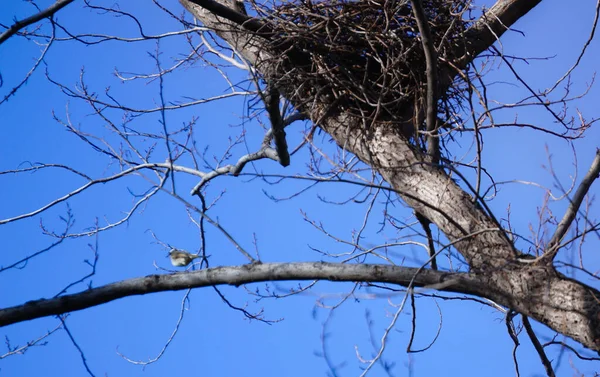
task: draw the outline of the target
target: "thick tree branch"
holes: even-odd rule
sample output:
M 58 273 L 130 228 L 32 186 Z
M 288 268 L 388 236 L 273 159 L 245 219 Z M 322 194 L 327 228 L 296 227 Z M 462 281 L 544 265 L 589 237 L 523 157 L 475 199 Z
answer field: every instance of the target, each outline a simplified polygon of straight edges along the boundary
M 0 35 L 0 44 L 1 44 L 17 33 L 22 29 L 41 20 L 45 18 L 52 17 L 54 14 L 67 5 L 73 2 L 75 0 L 59 0 L 44 10 L 20 21 L 16 21 L 13 25 L 1 34 Z
M 460 69 L 464 68 L 478 55 L 494 44 L 511 26 L 541 2 L 541 0 L 499 0 L 466 32 L 465 39 L 465 43 L 460 47 L 463 53 L 456 56 L 462 55 L 462 58 L 455 62 L 456 66 Z
M 547 265 L 523 265 L 514 258 L 519 254 L 510 240 L 492 217 L 475 204 L 470 196 L 441 170 L 423 161 L 423 156 L 397 129 L 376 123 L 370 126 L 368 135 L 364 132 L 363 119 L 343 112 L 325 117 L 326 110 L 316 107 L 308 116 L 315 121 L 342 147 L 379 172 L 408 205 L 435 224 L 447 237 L 464 257 L 479 278 L 478 286 L 470 289 L 485 289 L 480 294 L 542 323 L 592 349 L 600 350 L 600 292 L 580 282 L 569 279 Z M 488 48 L 522 16 L 538 4 L 541 0 L 500 0 L 466 32 L 460 60 L 451 63 L 459 69 L 466 67 L 477 55 Z M 252 35 L 245 35 L 237 24 L 226 24 L 201 7 L 190 6 L 188 0 L 180 0 L 205 26 L 214 30 L 252 64 L 268 76 L 270 70 L 267 47 Z M 438 91 L 444 92 L 452 79 L 452 75 L 440 74 Z M 231 3 L 224 0 L 220 3 Z
M 481 290 L 476 278 L 466 273 L 451 273 L 396 266 L 368 264 L 346 264 L 309 262 L 307 263 L 283 263 L 263 264 L 259 263 L 233 267 L 220 267 L 192 272 L 185 272 L 167 275 L 155 275 L 127 280 L 84 291 L 80 293 L 49 299 L 44 299 L 28 302 L 22 305 L 0 310 L 0 327 L 27 320 L 76 311 L 103 304 L 121 298 L 158 292 L 221 285 L 232 285 L 237 286 L 250 283 L 276 281 L 320 280 L 356 282 L 354 281 L 386 283 L 417 287 L 429 286 L 433 288 L 468 294 L 482 294 Z
M 233 21 L 226 17 L 229 13 L 221 7 L 227 8 L 233 12 L 238 13 L 242 17 L 248 17 L 232 9 L 236 7 L 233 0 L 207 0 L 205 1 L 179 0 L 182 5 L 193 15 L 204 24 L 205 27 L 215 31 L 223 40 L 227 41 L 236 52 L 251 65 L 255 66 L 261 61 L 269 60 L 270 55 L 263 46 L 265 39 L 257 36 L 253 31 L 249 33 L 237 22 Z M 214 13 L 201 5 L 205 3 L 216 3 L 220 5 Z
M 588 348 L 600 350 L 600 332 L 597 319 L 599 314 L 597 302 L 600 297 L 600 292 L 563 276 L 546 266 L 527 265 L 525 271 L 508 268 L 500 272 L 499 277 L 491 274 L 451 273 L 424 269 L 385 265 L 365 264 L 346 264 L 309 262 L 305 263 L 279 263 L 267 264 L 255 263 L 241 266 L 212 268 L 195 272 L 186 272 L 167 275 L 155 275 L 122 281 L 70 295 L 27 302 L 22 305 L 0 310 L 0 327 L 27 320 L 76 311 L 103 304 L 121 298 L 158 292 L 221 285 L 232 285 L 237 286 L 250 283 L 274 281 L 324 280 L 344 282 L 376 282 L 462 293 L 490 299 L 499 304 L 523 314 L 537 318 L 554 329 L 580 342 Z M 535 276 L 533 280 L 524 283 L 518 279 L 524 275 Z
M 212 0 L 186 0 L 199 6 L 220 17 L 222 17 L 241 26 L 248 30 L 256 33 L 261 32 L 266 34 L 264 36 L 268 35 L 269 31 L 265 24 L 258 20 L 238 11 L 238 6 L 237 2 L 231 3 L 231 7 L 224 5 L 222 1 L 221 2 Z

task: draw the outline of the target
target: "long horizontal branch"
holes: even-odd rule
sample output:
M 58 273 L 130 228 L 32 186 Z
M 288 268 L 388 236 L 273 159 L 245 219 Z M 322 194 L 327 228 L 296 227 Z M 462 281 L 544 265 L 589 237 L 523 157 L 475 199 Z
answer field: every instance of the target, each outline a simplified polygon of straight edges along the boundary
M 264 264 L 260 263 L 230 267 L 220 267 L 192 272 L 184 272 L 166 275 L 154 275 L 126 280 L 87 290 L 83 292 L 50 299 L 31 301 L 21 305 L 0 310 L 0 327 L 45 316 L 57 315 L 89 308 L 125 297 L 167 291 L 172 291 L 220 285 L 230 285 L 237 286 L 245 284 L 272 281 L 287 281 L 320 280 L 355 282 L 355 281 L 397 284 L 402 286 L 425 287 L 467 294 L 482 294 L 480 287 L 474 276 L 466 273 L 452 273 L 397 266 L 370 264 L 345 264 L 314 262 L 304 263 L 280 263 Z

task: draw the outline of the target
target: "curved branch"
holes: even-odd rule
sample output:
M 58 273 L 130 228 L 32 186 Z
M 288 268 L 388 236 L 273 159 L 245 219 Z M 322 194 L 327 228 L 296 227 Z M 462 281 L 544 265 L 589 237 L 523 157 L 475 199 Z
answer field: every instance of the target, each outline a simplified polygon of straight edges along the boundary
M 171 291 L 220 285 L 228 285 L 239 286 L 244 284 L 271 281 L 326 280 L 351 282 L 355 281 L 389 283 L 406 286 L 410 284 L 417 287 L 443 285 L 445 290 L 469 294 L 481 294 L 481 286 L 475 277 L 466 273 L 452 273 L 424 270 L 420 271 L 416 277 L 417 268 L 370 264 L 347 264 L 309 262 L 305 263 L 278 263 L 266 264 L 258 263 L 233 267 L 220 267 L 191 272 L 184 272 L 167 275 L 154 275 L 117 282 L 75 294 L 48 299 L 30 301 L 22 305 L 0 310 L 0 327 L 28 320 L 85 309 L 125 297 L 165 291 Z
M 183 171 L 187 173 L 203 177 L 203 173 L 183 166 L 172 166 L 168 163 L 146 163 L 137 165 L 108 177 L 100 178 L 90 181 L 65 195 L 33 211 L 10 218 L 0 219 L 0 225 L 35 216 L 77 195 L 93 186 L 106 183 L 126 176 L 140 170 L 146 169 L 163 168 L 168 170 Z

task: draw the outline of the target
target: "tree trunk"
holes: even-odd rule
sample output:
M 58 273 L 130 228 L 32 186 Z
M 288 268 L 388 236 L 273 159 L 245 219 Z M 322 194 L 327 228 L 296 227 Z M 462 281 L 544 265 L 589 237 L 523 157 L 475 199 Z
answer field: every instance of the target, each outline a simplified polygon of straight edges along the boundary
M 368 131 L 361 125 L 363 120 L 342 113 L 322 120 L 318 125 L 333 137 L 339 146 L 352 153 L 379 172 L 382 176 L 408 205 L 434 223 L 446 236 L 465 259 L 485 290 L 473 289 L 485 297 L 534 319 L 596 351 L 600 351 L 600 292 L 561 274 L 548 264 L 519 262 L 520 254 L 492 216 L 485 212 L 468 193 L 461 189 L 443 170 L 428 163 L 428 157 L 418 150 L 394 127 L 384 124 L 371 124 Z M 218 3 L 234 9 L 233 1 L 222 0 L 218 1 L 180 0 L 183 5 L 207 27 L 212 29 L 264 74 L 269 75 L 268 54 L 263 40 L 221 13 L 219 17 L 201 6 L 207 3 Z M 462 69 L 479 54 L 491 46 L 504 31 L 541 1 L 526 0 L 504 1 L 500 0 L 467 32 L 460 56 L 454 64 Z M 325 109 L 304 109 L 312 120 L 321 119 Z M 442 92 L 451 82 L 440 82 Z M 284 95 L 284 88 L 279 88 Z

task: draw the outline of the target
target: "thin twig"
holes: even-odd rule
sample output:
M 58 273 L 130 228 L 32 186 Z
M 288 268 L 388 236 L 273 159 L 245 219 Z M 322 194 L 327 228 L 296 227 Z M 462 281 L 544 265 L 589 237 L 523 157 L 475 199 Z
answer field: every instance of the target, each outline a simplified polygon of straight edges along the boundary
M 519 377 L 520 375 L 519 367 L 517 357 L 517 350 L 520 343 L 518 339 L 518 335 L 515 329 L 513 319 L 517 313 L 511 310 L 507 314 L 505 321 L 507 327 L 507 331 L 512 340 L 514 344 L 513 350 L 512 354 L 515 367 L 516 376 Z
M 433 237 L 430 226 L 432 221 L 430 221 L 418 212 L 415 212 L 415 216 L 425 231 L 428 243 L 428 251 L 431 262 L 431 268 L 434 270 L 438 270 L 437 261 L 435 256 L 436 254 Z
M 165 353 L 167 349 L 173 341 L 179 330 L 186 311 L 186 302 L 188 302 L 191 289 L 188 289 L 185 293 L 181 301 L 180 312 L 174 328 L 171 334 L 159 352 L 156 356 L 146 361 L 136 360 L 131 359 L 124 355 L 117 349 L 116 353 L 128 362 L 135 365 L 139 365 L 144 366 L 157 362 Z
M 556 230 L 547 247 L 547 251 L 545 253 L 540 259 L 550 263 L 558 252 L 560 243 L 570 227 L 578 212 L 580 207 L 592 184 L 600 175 L 600 148 L 596 150 L 596 155 L 589 170 L 580 184 L 572 200 L 570 200 L 570 204 L 562 219 L 558 225 Z
M 548 377 L 556 377 L 552 367 L 551 363 L 546 354 L 542 345 L 534 332 L 527 316 L 522 315 L 522 321 L 525 329 L 540 358 L 543 365 L 546 370 Z
M 84 353 L 82 349 L 76 341 L 66 324 L 66 316 L 60 316 L 58 317 L 62 324 L 63 329 L 64 329 L 72 343 L 75 347 L 80 355 L 80 357 L 85 368 L 87 372 L 90 376 L 95 377 L 95 376 L 89 367 Z

